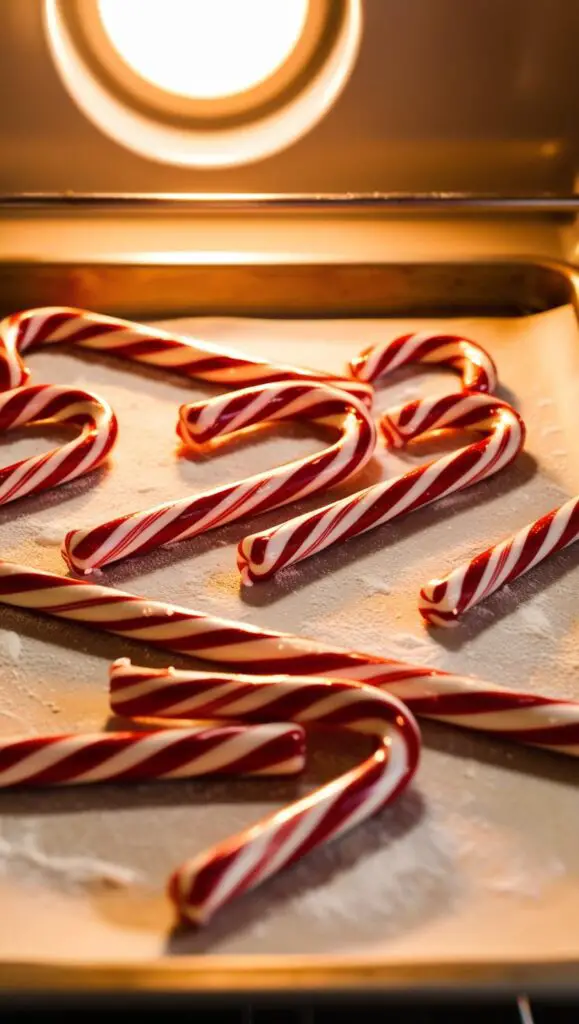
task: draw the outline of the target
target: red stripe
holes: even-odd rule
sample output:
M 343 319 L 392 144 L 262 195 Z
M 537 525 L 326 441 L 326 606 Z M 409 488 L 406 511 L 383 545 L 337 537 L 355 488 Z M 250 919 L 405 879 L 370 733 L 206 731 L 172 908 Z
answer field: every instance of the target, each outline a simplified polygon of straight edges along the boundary
M 41 320 L 42 322 L 40 328 L 36 329 L 35 335 L 32 341 L 26 344 L 26 350 L 30 347 L 36 348 L 36 346 L 50 339 L 50 337 L 58 328 L 76 318 L 78 314 L 72 310 L 65 310 L 44 316 L 34 316 L 34 321 Z M 24 332 L 24 322 L 23 324 L 23 334 Z

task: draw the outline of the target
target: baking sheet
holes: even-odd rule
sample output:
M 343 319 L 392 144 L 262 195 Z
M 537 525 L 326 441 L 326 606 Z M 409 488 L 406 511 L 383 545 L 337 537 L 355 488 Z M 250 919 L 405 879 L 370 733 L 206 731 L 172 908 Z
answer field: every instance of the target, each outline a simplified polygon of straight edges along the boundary
M 227 780 L 0 794 L 0 960 L 136 962 L 203 954 L 336 954 L 388 963 L 495 959 L 572 958 L 579 956 L 577 762 L 426 723 L 421 769 L 414 785 L 397 804 L 337 843 L 322 849 L 226 910 L 201 933 L 177 931 L 162 889 L 173 866 L 350 765 L 365 748 L 337 741 L 315 742 L 304 780 Z M 465 333 L 487 346 L 499 364 L 503 395 L 517 404 L 529 427 L 527 453 L 495 479 L 287 570 L 275 582 L 240 592 L 234 554 L 239 537 L 288 517 L 284 510 L 233 524 L 179 546 L 105 570 L 109 584 L 234 618 L 557 695 L 579 694 L 578 545 L 472 612 L 458 631 L 427 633 L 415 609 L 419 586 L 579 490 L 579 463 L 575 443 L 579 393 L 579 340 L 574 310 L 564 307 L 531 317 L 393 320 L 242 321 L 215 319 L 178 321 L 179 330 L 278 359 L 339 370 L 359 349 L 410 330 L 428 328 Z M 207 458 L 179 455 L 174 431 L 178 404 L 213 393 L 204 386 L 83 353 L 47 351 L 31 355 L 32 379 L 88 386 L 110 400 L 120 419 L 120 439 L 109 467 L 57 491 L 0 509 L 1 556 L 62 572 L 58 544 L 67 530 L 249 474 L 320 447 L 320 439 L 292 426 L 231 445 Z M 149 665 L 187 662 L 128 642 L 0 607 L 0 734 L 99 728 L 107 723 L 107 664 L 122 654 Z M 380 394 L 380 407 L 448 388 L 449 374 L 410 370 L 394 376 Z M 418 455 L 379 453 L 356 481 L 335 491 L 339 495 L 399 471 L 440 449 L 422 447 Z M 5 462 L 49 448 L 55 435 L 30 429 L 1 439 Z M 296 512 L 317 504 L 302 501 Z

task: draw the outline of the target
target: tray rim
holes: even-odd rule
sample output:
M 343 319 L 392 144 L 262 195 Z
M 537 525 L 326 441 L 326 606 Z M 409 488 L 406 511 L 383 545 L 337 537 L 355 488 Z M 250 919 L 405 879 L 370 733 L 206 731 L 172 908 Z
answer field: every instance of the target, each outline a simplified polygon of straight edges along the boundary
M 247 997 L 264 994 L 281 998 L 338 994 L 355 996 L 374 993 L 418 997 L 457 993 L 515 997 L 523 992 L 530 997 L 576 995 L 579 981 L 579 960 L 572 958 L 536 959 L 523 961 L 475 960 L 459 963 L 451 961 L 420 962 L 403 960 L 386 964 L 372 958 L 358 959 L 342 954 L 337 957 L 278 955 L 205 955 L 143 961 L 77 963 L 69 960 L 49 962 L 18 960 L 0 962 L 0 1006 L 3 994 L 10 992 L 94 993 L 121 992 L 173 993 L 184 992 L 207 996 Z
M 239 254 L 239 259 L 223 259 L 223 253 L 200 251 L 173 254 L 169 252 L 124 253 L 114 257 L 109 253 L 98 257 L 56 258 L 0 256 L 0 308 L 5 305 L 5 293 L 10 286 L 10 279 L 21 273 L 50 281 L 51 275 L 68 273 L 73 290 L 70 305 L 82 308 L 97 308 L 91 297 L 82 294 L 82 274 L 93 287 L 98 272 L 110 275 L 107 294 L 107 283 L 98 283 L 103 290 L 102 310 L 113 315 L 144 322 L 184 316 L 236 316 L 271 319 L 280 316 L 287 319 L 354 318 L 486 315 L 493 316 L 505 315 L 492 303 L 485 308 L 484 299 L 471 299 L 461 304 L 453 301 L 447 307 L 390 305 L 381 286 L 377 291 L 375 282 L 370 289 L 370 297 L 347 294 L 344 301 L 336 301 L 337 290 L 347 275 L 354 274 L 359 280 L 378 271 L 400 274 L 418 268 L 441 272 L 500 270 L 515 272 L 533 271 L 552 275 L 563 288 L 564 296 L 541 308 L 516 310 L 513 315 L 533 315 L 569 302 L 579 318 L 579 268 L 561 257 L 521 254 L 459 258 L 346 260 L 309 259 L 285 253 L 263 253 L 259 260 L 255 252 Z M 210 311 L 193 305 L 188 291 L 186 313 L 181 302 L 171 297 L 171 274 L 208 274 L 207 282 L 218 281 L 220 272 L 242 284 L 239 301 L 229 289 L 225 306 L 218 286 L 217 296 L 209 294 Z M 157 287 L 169 282 L 161 304 L 136 314 L 133 302 L 126 299 L 126 286 L 122 292 L 122 301 L 115 300 L 114 289 L 124 273 L 146 274 L 158 272 Z M 61 299 L 18 301 L 1 316 L 18 309 L 61 304 Z M 247 283 L 254 287 L 260 275 L 259 308 L 247 300 Z M 300 284 L 300 306 L 287 305 L 287 296 Z M 314 295 L 302 290 L 310 273 L 317 281 Z M 318 291 L 325 274 L 329 278 L 331 299 Z M 267 286 L 273 287 L 273 295 L 267 295 Z M 110 281 L 113 285 L 113 299 L 111 303 Z M 74 292 L 80 289 L 80 294 L 75 301 Z
M 579 213 L 579 195 L 544 193 L 521 195 L 509 195 L 497 193 L 445 192 L 408 193 L 403 192 L 339 193 L 126 193 L 72 192 L 44 192 L 0 193 L 0 210 L 12 211 L 37 210 L 56 212 L 67 209 L 111 209 L 118 213 L 125 211 L 148 211 L 175 212 L 180 210 L 192 213 L 244 213 L 255 214 L 303 211 L 325 213 L 440 213 L 446 215 L 454 213 Z

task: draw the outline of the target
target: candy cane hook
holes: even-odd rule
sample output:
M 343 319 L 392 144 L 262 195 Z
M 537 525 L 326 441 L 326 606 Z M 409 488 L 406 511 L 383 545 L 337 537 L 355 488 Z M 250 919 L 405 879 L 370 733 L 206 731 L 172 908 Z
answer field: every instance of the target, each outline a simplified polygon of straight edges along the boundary
M 399 700 L 368 686 L 339 680 L 279 676 L 265 680 L 252 676 L 238 676 L 133 667 L 125 658 L 113 664 L 110 677 L 112 708 L 119 713 L 134 716 L 153 714 L 158 717 L 205 717 L 260 722 L 285 720 L 310 726 L 326 726 L 374 736 L 377 749 L 362 764 L 246 830 L 180 866 L 170 879 L 169 892 L 181 915 L 197 925 L 206 923 L 219 908 L 321 845 L 337 838 L 393 801 L 405 789 L 419 765 L 420 736 L 412 714 Z
M 0 394 L 0 432 L 25 425 L 50 423 L 69 424 L 81 429 L 80 435 L 69 442 L 46 453 L 24 459 L 0 470 L 0 504 L 4 504 L 31 494 L 66 483 L 91 471 L 103 462 L 113 446 L 117 435 L 117 420 L 109 405 L 92 393 L 68 386 L 38 385 L 18 388 Z
M 77 571 L 85 573 L 131 555 L 142 554 L 164 544 L 182 541 L 252 513 L 257 514 L 329 488 L 349 478 L 366 464 L 374 451 L 377 434 L 370 412 L 357 398 L 333 387 L 313 382 L 280 382 L 252 388 L 181 407 L 178 432 L 182 440 L 193 447 L 218 442 L 247 430 L 280 421 L 309 421 L 339 432 L 338 440 L 323 451 L 239 481 L 117 518 L 89 529 L 71 531 L 66 537 L 63 552 L 67 564 Z M 365 385 L 368 402 L 372 390 Z
M 480 345 L 458 335 L 420 332 L 402 336 L 386 343 L 368 348 L 350 362 L 353 377 L 372 384 L 397 369 L 414 363 L 431 364 L 449 367 L 460 375 L 463 390 L 493 393 L 497 385 L 497 370 L 492 358 Z

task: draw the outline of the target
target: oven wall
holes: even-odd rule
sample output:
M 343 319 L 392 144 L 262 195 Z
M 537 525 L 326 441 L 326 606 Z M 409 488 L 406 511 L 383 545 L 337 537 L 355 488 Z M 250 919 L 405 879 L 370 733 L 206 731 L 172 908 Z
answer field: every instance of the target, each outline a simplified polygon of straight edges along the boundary
M 0 70 L 0 190 L 227 191 L 436 190 L 571 191 L 576 173 L 579 135 L 577 111 L 579 96 L 579 3 L 564 0 L 365 0 L 365 30 L 357 68 L 333 110 L 310 134 L 282 153 L 247 167 L 213 171 L 179 169 L 140 158 L 113 143 L 88 122 L 72 103 L 54 70 L 43 33 L 41 0 L 0 0 L 0 37 L 4 43 Z

